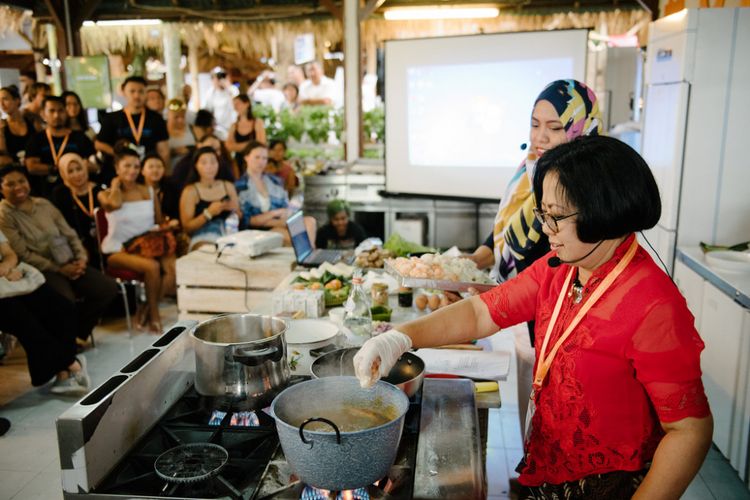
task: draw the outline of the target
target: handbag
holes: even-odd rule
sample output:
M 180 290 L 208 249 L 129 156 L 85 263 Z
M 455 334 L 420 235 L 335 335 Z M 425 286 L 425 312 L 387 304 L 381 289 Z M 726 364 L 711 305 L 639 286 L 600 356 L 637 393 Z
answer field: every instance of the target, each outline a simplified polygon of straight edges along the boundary
M 45 281 L 44 275 L 34 267 L 21 261 L 16 268 L 22 272 L 23 277 L 16 281 L 11 281 L 4 277 L 0 278 L 0 299 L 29 294 L 39 288 Z
M 67 238 L 63 235 L 56 235 L 50 237 L 49 249 L 55 263 L 61 266 L 73 261 L 75 257 L 73 251 Z
M 123 246 L 126 252 L 148 258 L 157 258 L 174 254 L 176 249 L 176 239 L 171 231 L 149 231 L 149 232 L 136 236 L 125 242 Z

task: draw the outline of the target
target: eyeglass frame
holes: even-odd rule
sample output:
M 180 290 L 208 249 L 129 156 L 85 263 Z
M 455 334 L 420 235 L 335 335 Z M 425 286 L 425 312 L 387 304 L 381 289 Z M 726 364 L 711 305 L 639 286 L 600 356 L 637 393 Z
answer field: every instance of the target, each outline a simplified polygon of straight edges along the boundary
M 579 212 L 575 212 L 571 214 L 560 216 L 556 216 L 552 215 L 538 207 L 534 207 L 532 210 L 537 221 L 541 224 L 546 225 L 554 233 L 559 233 L 559 227 L 558 222 L 569 218 L 579 214 Z M 549 222 L 551 219 L 552 223 Z

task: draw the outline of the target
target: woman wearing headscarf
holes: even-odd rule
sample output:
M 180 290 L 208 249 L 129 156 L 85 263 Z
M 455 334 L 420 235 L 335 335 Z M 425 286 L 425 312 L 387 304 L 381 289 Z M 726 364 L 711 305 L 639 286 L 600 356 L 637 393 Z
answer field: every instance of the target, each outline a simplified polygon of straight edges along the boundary
M 526 268 L 537 259 L 549 251 L 549 244 L 533 214 L 536 201 L 532 189 L 532 181 L 537 160 L 549 149 L 583 135 L 601 135 L 602 125 L 596 94 L 584 84 L 575 80 L 555 80 L 547 85 L 535 100 L 530 122 L 530 142 L 527 155 L 514 174 L 503 195 L 495 219 L 493 233 L 471 256 L 480 268 L 492 267 L 492 274 L 495 279 L 502 281 Z

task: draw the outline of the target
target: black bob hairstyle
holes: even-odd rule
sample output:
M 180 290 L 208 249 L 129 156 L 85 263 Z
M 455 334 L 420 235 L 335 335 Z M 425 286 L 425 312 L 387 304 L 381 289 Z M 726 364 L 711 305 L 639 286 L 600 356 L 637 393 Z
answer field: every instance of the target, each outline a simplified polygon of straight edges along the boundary
M 603 240 L 620 238 L 631 233 L 649 229 L 655 226 L 661 216 L 661 203 L 657 185 L 649 167 L 639 154 L 628 145 L 616 139 L 604 136 L 582 136 L 546 152 L 537 162 L 533 185 L 538 207 L 541 206 L 544 177 L 553 171 L 558 176 L 560 193 L 577 211 L 577 235 L 582 242 L 595 243 Z

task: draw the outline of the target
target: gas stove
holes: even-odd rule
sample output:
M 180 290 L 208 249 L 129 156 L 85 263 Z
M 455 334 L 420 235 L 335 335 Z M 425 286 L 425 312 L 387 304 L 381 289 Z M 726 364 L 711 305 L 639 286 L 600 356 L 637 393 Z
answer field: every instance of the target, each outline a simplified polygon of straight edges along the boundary
M 261 410 L 254 412 L 223 412 L 212 409 L 208 399 L 198 395 L 193 387 L 194 357 L 188 332 L 196 322 L 185 321 L 176 324 L 140 355 L 58 418 L 57 426 L 65 500 L 160 498 L 269 500 L 274 499 L 333 500 L 399 500 L 413 498 L 484 498 L 485 490 L 473 389 L 473 383 L 450 380 L 425 380 L 424 388 L 411 400 L 396 460 L 386 477 L 372 485 L 345 492 L 329 492 L 306 486 L 297 479 L 283 455 L 273 418 Z

